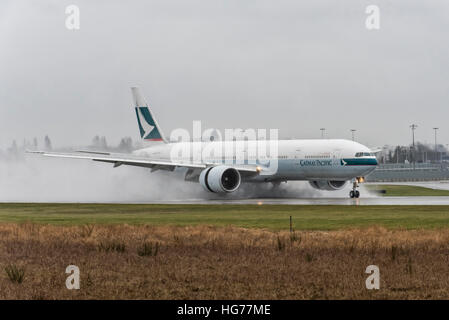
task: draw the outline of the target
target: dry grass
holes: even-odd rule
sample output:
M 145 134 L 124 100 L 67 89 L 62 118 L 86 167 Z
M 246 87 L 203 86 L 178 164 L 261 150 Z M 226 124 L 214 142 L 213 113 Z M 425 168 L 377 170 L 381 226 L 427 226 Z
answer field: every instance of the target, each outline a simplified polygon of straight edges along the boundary
M 447 273 L 449 262 L 449 230 L 390 230 L 382 228 L 374 228 L 324 232 L 312 231 L 295 233 L 226 227 L 193 226 L 189 227 L 112 225 L 80 226 L 57 226 L 33 224 L 1 224 L 0 231 L 0 298 L 5 299 L 189 299 L 321 299 L 424 298 L 449 299 L 449 280 Z M 372 264 L 379 265 L 381 276 L 381 289 L 376 291 L 365 290 L 366 267 Z M 81 275 L 81 290 L 68 290 L 65 286 L 65 268 L 71 264 L 78 265 Z M 25 274 L 22 281 L 12 281 L 5 269 L 15 265 L 16 271 L 24 270 Z

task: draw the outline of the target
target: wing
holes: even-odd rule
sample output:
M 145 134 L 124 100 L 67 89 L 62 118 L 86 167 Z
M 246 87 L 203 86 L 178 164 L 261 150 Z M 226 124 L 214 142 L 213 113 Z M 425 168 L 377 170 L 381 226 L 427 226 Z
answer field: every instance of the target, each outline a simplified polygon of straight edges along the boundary
M 38 154 L 49 157 L 72 158 L 75 159 L 86 159 L 101 162 L 112 163 L 114 168 L 123 165 L 127 165 L 151 168 L 151 172 L 158 170 L 167 170 L 172 171 L 177 167 L 186 168 L 195 171 L 204 169 L 210 166 L 214 166 L 217 164 L 184 162 L 176 162 L 154 159 L 143 157 L 135 156 L 131 154 L 101 152 L 85 151 L 80 151 L 69 153 L 64 153 L 41 151 L 27 151 L 27 153 L 31 153 Z M 249 166 L 231 166 L 240 172 L 245 174 L 257 174 L 261 171 L 260 167 L 247 165 Z

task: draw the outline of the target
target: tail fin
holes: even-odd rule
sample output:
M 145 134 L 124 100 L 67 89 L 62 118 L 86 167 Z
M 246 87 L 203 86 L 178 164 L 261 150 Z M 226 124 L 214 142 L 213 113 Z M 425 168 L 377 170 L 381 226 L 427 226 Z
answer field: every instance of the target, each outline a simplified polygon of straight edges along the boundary
M 167 143 L 167 141 L 164 136 L 162 132 L 147 103 L 141 94 L 139 88 L 135 87 L 131 88 L 133 99 L 134 105 L 136 113 L 141 138 L 146 141 L 161 141 Z

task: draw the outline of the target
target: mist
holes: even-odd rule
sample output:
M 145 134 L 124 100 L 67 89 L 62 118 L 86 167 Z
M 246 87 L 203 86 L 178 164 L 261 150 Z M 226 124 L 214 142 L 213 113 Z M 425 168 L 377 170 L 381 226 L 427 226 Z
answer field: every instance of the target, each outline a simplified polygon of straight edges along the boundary
M 124 166 L 112 169 L 112 165 L 85 160 L 69 159 L 53 159 L 30 154 L 22 161 L 0 161 L 0 173 L 3 179 L 0 185 L 0 201 L 53 202 L 144 202 L 154 200 L 176 200 L 180 194 L 190 198 L 201 192 L 200 188 L 195 188 L 195 184 L 182 181 L 177 173 L 159 172 L 150 173 L 149 169 Z

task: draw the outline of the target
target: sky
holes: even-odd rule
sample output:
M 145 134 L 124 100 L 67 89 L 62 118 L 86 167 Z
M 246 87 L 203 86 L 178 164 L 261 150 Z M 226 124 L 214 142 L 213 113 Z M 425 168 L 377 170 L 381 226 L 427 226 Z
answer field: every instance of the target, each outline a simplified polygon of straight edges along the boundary
M 320 138 L 322 127 L 326 128 L 326 137 L 351 139 L 350 129 L 356 129 L 356 140 L 369 146 L 407 144 L 411 142 L 410 124 L 417 123 L 416 137 L 418 141 L 434 143 L 434 127 L 439 127 L 438 138 L 440 143 L 449 144 L 449 2 L 445 0 L 420 1 L 406 0 L 385 1 L 335 0 L 298 1 L 294 0 L 192 0 L 128 1 L 2 0 L 0 4 L 0 148 L 7 148 L 15 138 L 18 142 L 36 137 L 42 142 L 45 135 L 50 135 L 54 146 L 75 146 L 89 144 L 95 135 L 106 135 L 110 144 L 118 144 L 120 138 L 127 136 L 139 139 L 129 86 L 139 86 L 166 134 L 177 128 L 192 129 L 192 120 L 201 120 L 204 128 L 277 128 L 281 138 Z M 80 30 L 67 30 L 65 7 L 74 4 L 80 8 Z M 380 30 L 368 30 L 365 26 L 367 5 L 377 5 L 380 10 Z

